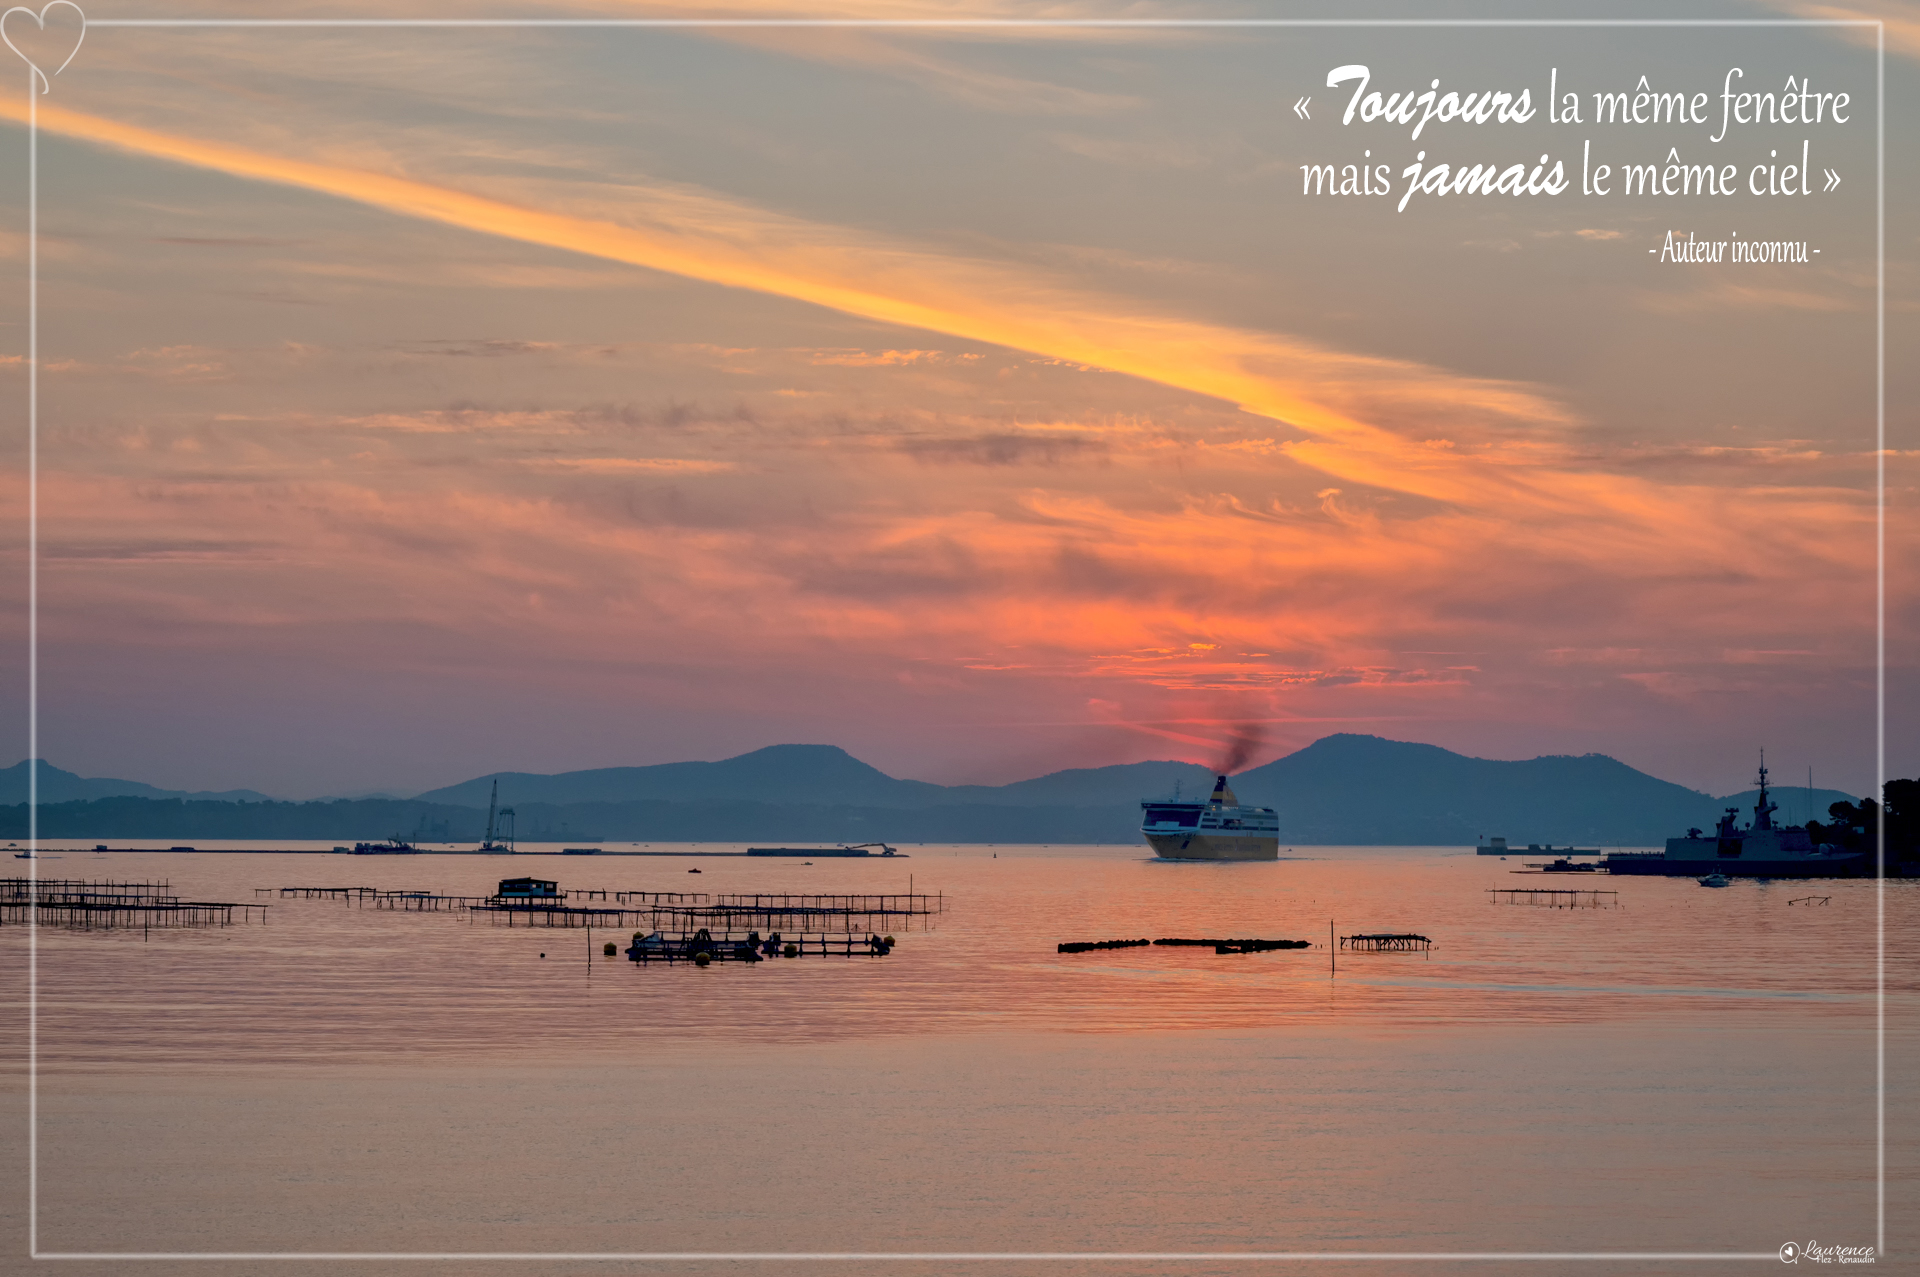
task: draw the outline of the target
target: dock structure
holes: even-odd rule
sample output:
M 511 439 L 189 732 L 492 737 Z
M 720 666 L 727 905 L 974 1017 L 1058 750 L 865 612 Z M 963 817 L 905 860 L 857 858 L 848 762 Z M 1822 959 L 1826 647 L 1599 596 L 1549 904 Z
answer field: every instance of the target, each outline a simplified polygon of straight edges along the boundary
M 82 930 L 140 927 L 150 928 L 229 926 L 236 922 L 266 921 L 269 906 L 225 902 L 184 900 L 172 894 L 166 881 L 130 882 L 97 882 L 17 878 L 0 880 L 0 925 L 40 925 Z
M 1486 889 L 1496 902 L 1559 908 L 1573 908 L 1577 907 L 1598 908 L 1617 907 L 1618 891 L 1586 889 Z
M 358 906 L 411 911 L 449 911 L 488 901 L 492 897 L 448 895 L 426 890 L 397 890 L 364 886 L 342 887 L 293 886 L 277 888 L 255 888 L 256 897 L 277 893 L 280 898 L 323 899 L 341 900 Z
M 465 906 L 470 916 L 485 916 L 491 924 L 503 921 L 510 927 L 517 925 L 574 928 L 582 927 L 615 928 L 650 924 L 651 911 L 609 907 L 570 906 L 558 904 L 505 902 L 489 900 Z
M 0 878 L 0 903 L 23 903 L 33 901 L 51 903 L 69 899 L 98 901 L 119 900 L 136 901 L 154 899 L 167 895 L 171 884 L 165 880 L 121 881 L 109 880 L 101 881 L 41 878 Z
M 886 914 L 929 914 L 944 911 L 944 894 L 832 894 L 736 893 L 713 896 L 713 904 L 731 907 L 750 908 L 806 909 L 821 912 L 844 912 Z
M 1434 944 L 1430 938 L 1412 933 L 1372 933 L 1339 937 L 1340 949 L 1362 952 L 1417 952 L 1430 950 Z
M 863 932 L 900 926 L 944 910 L 942 895 L 902 895 L 890 896 L 807 896 L 709 897 L 705 902 L 593 906 L 556 902 L 489 899 L 463 905 L 469 912 L 510 926 L 603 927 L 636 926 L 655 930 L 692 933 L 704 927 L 711 931 L 788 931 L 825 934 Z
M 878 895 L 809 895 L 741 894 L 717 896 L 705 902 L 685 904 L 652 904 L 644 910 L 655 928 L 692 931 L 704 926 L 710 929 L 821 932 L 872 931 L 944 911 L 944 898 L 940 895 L 912 894 Z
M 858 954 L 869 935 L 904 928 L 945 910 L 944 893 L 842 894 L 802 893 L 721 893 L 593 889 L 561 891 L 552 880 L 505 879 L 491 896 L 470 896 L 421 891 L 395 891 L 364 887 L 279 887 L 281 898 L 336 899 L 359 906 L 398 912 L 465 912 L 470 922 L 483 918 L 491 925 L 561 928 L 637 929 L 688 938 L 703 932 L 724 936 L 778 932 L 794 936 L 801 952 Z
M 371 903 L 374 908 L 409 912 L 451 912 L 478 907 L 487 903 L 490 897 L 445 895 L 422 891 L 383 891 L 362 899 L 361 904 Z

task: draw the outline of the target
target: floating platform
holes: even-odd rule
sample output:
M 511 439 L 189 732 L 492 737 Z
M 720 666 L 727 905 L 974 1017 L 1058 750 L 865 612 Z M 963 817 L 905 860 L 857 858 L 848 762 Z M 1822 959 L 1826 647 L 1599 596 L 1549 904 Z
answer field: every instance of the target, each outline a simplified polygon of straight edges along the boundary
M 1251 938 L 1222 939 L 1216 938 L 1160 938 L 1152 940 L 1113 940 L 1094 942 L 1067 942 L 1058 944 L 1056 952 L 1064 954 L 1147 946 L 1196 947 L 1212 947 L 1217 954 L 1239 954 L 1312 948 L 1312 941 L 1270 940 Z
M 698 963 L 703 954 L 708 962 L 731 961 L 751 963 L 778 958 L 810 956 L 885 957 L 893 947 L 892 937 L 846 933 L 772 933 L 763 938 L 758 932 L 741 933 L 724 931 L 716 935 L 704 927 L 691 932 L 638 934 L 624 952 L 630 961 L 638 964 L 658 961 Z

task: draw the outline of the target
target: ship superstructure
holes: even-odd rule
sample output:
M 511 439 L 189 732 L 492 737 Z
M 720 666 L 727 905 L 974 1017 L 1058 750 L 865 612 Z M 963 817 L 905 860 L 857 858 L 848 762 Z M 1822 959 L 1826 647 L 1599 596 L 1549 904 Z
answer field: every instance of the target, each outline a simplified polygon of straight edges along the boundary
M 1739 808 L 1726 808 L 1712 835 L 1690 828 L 1684 836 L 1668 838 L 1663 853 L 1615 853 L 1606 857 L 1606 868 L 1613 875 L 1697 876 L 1713 874 L 1752 878 L 1848 877 L 1871 873 L 1871 863 L 1863 854 L 1813 842 L 1805 827 L 1776 825 L 1772 817 L 1778 806 L 1770 800 L 1764 754 L 1758 776 L 1758 794 L 1750 824 L 1738 825 Z
M 1242 806 L 1232 790 L 1225 775 L 1219 775 L 1211 797 L 1206 802 L 1143 801 L 1142 834 L 1159 858 L 1189 860 L 1276 860 L 1278 853 L 1278 817 L 1274 808 Z

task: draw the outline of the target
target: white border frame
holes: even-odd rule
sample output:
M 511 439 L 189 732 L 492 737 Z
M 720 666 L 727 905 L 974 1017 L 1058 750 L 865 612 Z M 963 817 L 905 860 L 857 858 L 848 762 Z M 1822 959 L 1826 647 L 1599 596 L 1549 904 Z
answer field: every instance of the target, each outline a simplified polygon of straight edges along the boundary
M 715 29 L 760 28 L 977 29 L 1063 28 L 1106 29 L 1374 28 L 1855 28 L 1875 31 L 1876 117 L 1875 288 L 1876 701 L 1875 796 L 1880 800 L 1886 777 L 1886 355 L 1885 320 L 1885 23 L 1877 19 L 710 19 L 685 18 L 581 19 L 86 19 L 86 28 L 566 28 Z M 980 1262 L 984 1261 L 1249 1262 L 1298 1261 L 1720 1261 L 1777 1259 L 1775 1252 L 586 1252 L 42 1252 L 38 1244 L 38 932 L 36 911 L 29 915 L 29 1161 L 28 1252 L 32 1260 L 620 1262 L 673 1261 L 811 1261 Z M 29 62 L 28 407 L 28 785 L 30 878 L 38 878 L 38 461 L 37 84 L 45 77 Z M 1882 807 L 1876 838 L 1876 1258 L 1886 1258 L 1886 941 L 1885 815 Z

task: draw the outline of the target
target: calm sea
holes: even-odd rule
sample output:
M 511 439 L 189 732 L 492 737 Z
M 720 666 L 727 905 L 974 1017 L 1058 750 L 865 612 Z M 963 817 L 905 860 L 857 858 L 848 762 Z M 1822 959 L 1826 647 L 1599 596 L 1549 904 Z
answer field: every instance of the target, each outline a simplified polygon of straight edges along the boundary
M 56 854 L 34 866 L 42 877 L 168 881 L 180 897 L 268 904 L 267 920 L 223 929 L 39 933 L 38 1245 L 43 1252 L 774 1253 L 1777 1252 L 1782 1242 L 1869 1245 L 1876 1241 L 1875 884 L 1521 877 L 1522 864 L 1438 849 L 1300 848 L 1276 864 L 1155 863 L 1134 847 L 924 847 L 896 859 L 793 861 L 754 858 Z M 632 933 L 497 926 L 463 913 L 406 913 L 277 895 L 282 886 L 356 886 L 476 895 L 515 874 L 555 878 L 566 891 L 938 892 L 944 912 L 898 927 L 892 956 L 642 968 L 599 949 Z M 1886 885 L 1889 1023 L 1889 1243 L 1915 1251 L 1914 1036 L 1920 883 Z M 1030 1259 L 626 1260 L 593 1271 L 1405 1272 L 1442 1260 Z M 4 1241 L 16 1261 L 26 1249 L 25 1077 L 19 1066 L 8 1076 Z M 1060 940 L 1249 935 L 1313 941 L 1313 948 L 1245 956 L 1160 947 L 1058 955 Z M 273 1261 L 272 1272 L 586 1271 L 582 1261 Z M 26 932 L 0 930 L 8 976 L 8 1059 L 25 1058 Z M 62 1272 L 264 1271 L 265 1260 L 69 1261 Z M 1329 930 L 1431 936 L 1428 954 L 1329 953 Z M 1568 909 L 1506 902 L 1489 888 L 1607 891 Z M 1580 1271 L 1671 1271 L 1675 1260 L 1581 1265 Z M 1484 1258 L 1445 1262 L 1449 1273 L 1514 1266 Z

